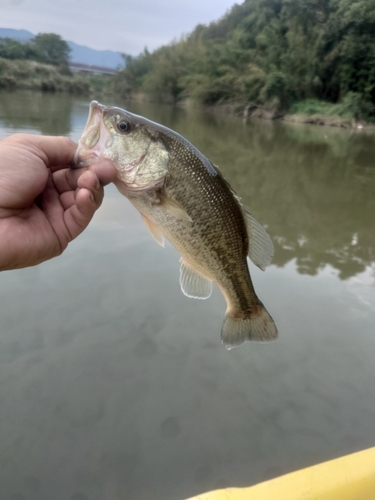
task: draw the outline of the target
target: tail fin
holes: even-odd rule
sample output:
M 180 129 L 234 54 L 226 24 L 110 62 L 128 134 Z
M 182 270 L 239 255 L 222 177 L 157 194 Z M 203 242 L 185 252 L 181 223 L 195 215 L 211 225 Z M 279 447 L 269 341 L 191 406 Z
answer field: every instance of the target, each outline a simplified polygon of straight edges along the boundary
M 223 344 L 227 350 L 229 350 L 242 344 L 248 341 L 254 341 L 263 342 L 275 340 L 278 334 L 276 326 L 273 320 L 263 305 L 259 304 L 257 310 L 247 317 L 241 318 L 236 318 L 227 313 L 222 327 L 221 338 Z

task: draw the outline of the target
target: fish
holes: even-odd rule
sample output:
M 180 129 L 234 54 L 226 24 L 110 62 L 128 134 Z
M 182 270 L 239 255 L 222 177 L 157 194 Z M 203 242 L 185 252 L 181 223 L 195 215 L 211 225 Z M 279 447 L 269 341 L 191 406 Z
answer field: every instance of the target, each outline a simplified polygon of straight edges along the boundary
M 85 167 L 103 159 L 110 160 L 116 168 L 115 186 L 138 210 L 148 230 L 159 245 L 164 246 L 166 238 L 180 253 L 180 287 L 186 296 L 198 299 L 207 299 L 212 294 L 212 282 L 216 283 L 226 300 L 227 308 L 221 332 L 221 341 L 227 350 L 249 341 L 271 341 L 279 336 L 274 321 L 256 294 L 251 278 L 247 261 L 248 256 L 256 266 L 263 270 L 270 264 L 273 256 L 273 245 L 270 237 L 263 226 L 243 207 L 239 198 L 214 164 L 186 139 L 176 132 L 164 126 L 120 108 L 103 105 L 92 100 L 87 122 L 80 139 L 73 163 L 74 168 Z

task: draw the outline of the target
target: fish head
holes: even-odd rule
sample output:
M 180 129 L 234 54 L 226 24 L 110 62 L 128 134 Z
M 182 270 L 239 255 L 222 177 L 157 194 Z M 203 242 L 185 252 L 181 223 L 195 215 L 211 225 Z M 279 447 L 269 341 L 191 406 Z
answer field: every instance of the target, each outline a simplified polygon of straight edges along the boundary
M 102 159 L 110 160 L 115 166 L 117 173 L 117 180 L 126 189 L 130 191 L 136 191 L 153 188 L 163 183 L 169 169 L 169 154 L 161 138 L 156 124 L 120 108 L 103 106 L 96 101 L 92 101 L 87 122 L 79 142 L 78 148 L 74 160 L 74 167 L 78 168 L 88 166 Z

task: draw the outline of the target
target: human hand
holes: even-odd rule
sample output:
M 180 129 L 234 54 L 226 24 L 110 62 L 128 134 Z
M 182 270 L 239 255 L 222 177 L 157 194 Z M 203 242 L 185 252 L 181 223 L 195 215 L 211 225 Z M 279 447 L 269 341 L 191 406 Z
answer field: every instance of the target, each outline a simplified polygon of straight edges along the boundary
M 108 161 L 77 170 L 70 169 L 69 164 L 73 159 L 77 144 L 65 137 L 53 137 L 24 134 L 16 134 L 0 141 L 0 271 L 32 266 L 59 255 L 65 250 L 68 244 L 86 228 L 103 199 L 103 187 L 115 178 L 115 169 Z

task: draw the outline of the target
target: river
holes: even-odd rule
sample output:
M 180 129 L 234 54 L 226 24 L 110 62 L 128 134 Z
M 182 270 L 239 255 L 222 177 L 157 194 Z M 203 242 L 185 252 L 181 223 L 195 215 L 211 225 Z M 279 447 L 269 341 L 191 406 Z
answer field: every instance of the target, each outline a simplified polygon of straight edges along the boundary
M 164 249 L 155 244 L 132 205 L 111 186 L 107 186 L 105 200 L 87 230 L 60 257 L 32 268 L 1 273 L 0 287 L 0 498 L 14 500 L 180 500 L 208 490 L 228 486 L 244 486 L 375 445 L 375 136 L 369 132 L 313 126 L 303 126 L 256 120 L 244 124 L 240 118 L 181 108 L 121 101 L 110 97 L 105 104 L 119 105 L 177 130 L 217 164 L 250 211 L 267 228 L 275 243 L 274 263 L 263 273 L 250 264 L 255 289 L 278 325 L 280 339 L 270 344 L 248 344 L 228 352 L 221 346 L 220 331 L 226 303 L 217 288 L 207 302 L 188 299 L 179 290 L 179 254 L 169 245 Z M 24 92 L 0 93 L 0 138 L 19 131 L 47 134 L 64 134 L 77 141 L 87 120 L 89 101 L 80 97 Z

